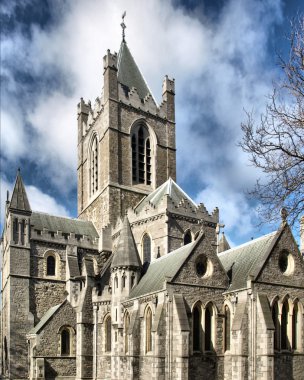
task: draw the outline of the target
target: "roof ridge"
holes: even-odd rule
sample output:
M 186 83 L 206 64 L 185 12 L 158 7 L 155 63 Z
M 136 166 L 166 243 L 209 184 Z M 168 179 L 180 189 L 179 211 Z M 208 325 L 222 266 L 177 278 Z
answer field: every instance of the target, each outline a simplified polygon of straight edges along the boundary
M 237 246 L 233 247 L 228 250 L 222 252 L 217 255 L 219 256 L 223 256 L 228 253 L 243 247 L 248 246 L 257 242 L 263 239 L 272 236 L 270 235 L 274 235 L 279 231 L 273 231 L 273 232 L 263 235 L 255 239 L 251 240 L 248 241 Z
M 56 215 L 45 212 L 39 211 L 33 211 L 33 214 L 38 214 L 47 215 L 53 217 L 61 218 L 64 219 L 73 220 L 85 223 L 92 223 L 92 221 L 84 220 L 82 220 L 76 217 L 77 218 L 72 217 Z

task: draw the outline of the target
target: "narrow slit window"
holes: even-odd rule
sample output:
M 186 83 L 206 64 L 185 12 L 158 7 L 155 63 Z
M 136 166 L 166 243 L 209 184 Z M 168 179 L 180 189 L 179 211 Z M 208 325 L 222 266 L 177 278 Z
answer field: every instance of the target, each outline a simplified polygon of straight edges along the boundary
M 70 343 L 70 331 L 66 328 L 62 330 L 61 335 L 61 354 L 64 355 L 70 355 L 70 348 L 71 350 Z
M 231 325 L 231 315 L 229 307 L 226 304 L 225 309 L 225 317 L 224 324 L 225 322 L 224 331 L 225 334 L 224 339 L 224 349 L 225 351 L 229 351 L 230 349 L 230 343 Z
M 149 306 L 146 313 L 146 352 L 148 352 L 152 351 L 152 312 Z
M 129 351 L 129 333 L 130 317 L 128 311 L 125 316 L 125 353 L 128 353 Z
M 108 316 L 105 322 L 105 350 L 106 352 L 110 352 L 111 350 L 111 318 L 112 317 Z
M 47 258 L 47 275 L 50 276 L 55 276 L 56 272 L 56 260 L 54 256 L 53 255 L 49 255 Z

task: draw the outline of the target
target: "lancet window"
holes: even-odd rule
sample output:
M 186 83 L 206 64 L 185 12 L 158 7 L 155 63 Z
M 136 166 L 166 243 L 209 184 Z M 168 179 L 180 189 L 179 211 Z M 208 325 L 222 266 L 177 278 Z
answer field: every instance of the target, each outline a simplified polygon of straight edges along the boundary
M 152 177 L 152 166 L 151 147 L 151 143 L 150 136 L 148 130 L 142 122 L 134 130 L 131 138 L 132 156 L 132 178 L 133 184 L 142 184 L 151 185 Z

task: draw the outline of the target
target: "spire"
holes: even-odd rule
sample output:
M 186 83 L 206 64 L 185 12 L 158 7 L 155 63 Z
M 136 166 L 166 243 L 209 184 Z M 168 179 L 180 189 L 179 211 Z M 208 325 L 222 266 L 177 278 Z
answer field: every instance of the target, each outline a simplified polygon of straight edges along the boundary
M 20 172 L 20 169 L 18 169 L 16 180 L 12 196 L 9 207 L 9 209 L 13 209 L 15 210 L 22 211 L 31 212 L 31 208 L 28 199 L 24 185 L 22 179 Z
M 112 268 L 119 267 L 141 267 L 141 263 L 135 242 L 133 236 L 129 222 L 127 216 L 125 216 L 120 234 L 116 251 L 115 251 L 111 266 Z
M 225 232 L 223 232 L 221 237 L 219 241 L 218 252 L 219 253 L 223 252 L 230 249 L 231 248 L 228 242 L 224 233 Z
M 144 79 L 126 43 L 124 33 L 123 34 L 123 38 L 118 56 L 118 82 L 125 86 L 130 90 L 133 87 L 137 89 L 137 92 L 140 98 L 143 99 L 150 93 L 152 95 L 145 80 Z

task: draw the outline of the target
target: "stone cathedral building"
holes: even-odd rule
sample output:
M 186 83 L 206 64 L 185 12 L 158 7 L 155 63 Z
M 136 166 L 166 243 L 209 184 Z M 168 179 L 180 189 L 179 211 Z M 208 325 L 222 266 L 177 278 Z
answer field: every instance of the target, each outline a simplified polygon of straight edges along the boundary
M 203 204 L 197 205 L 176 183 L 175 108 L 175 81 L 165 77 L 162 86 L 162 103 L 157 105 L 123 37 L 118 56 L 108 50 L 103 60 L 104 70 L 103 90 L 93 104 L 82 99 L 78 105 L 78 219 L 55 216 L 32 210 L 19 171 L 11 198 L 6 201 L 5 224 L 2 239 L 1 370 L 3 379 L 78 379 L 194 380 L 199 379 L 245 380 L 304 379 L 304 262 L 284 216 L 277 231 L 231 249 L 224 235 L 219 239 L 219 210 L 207 211 Z

